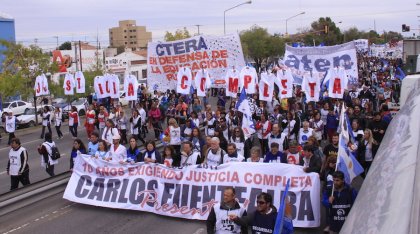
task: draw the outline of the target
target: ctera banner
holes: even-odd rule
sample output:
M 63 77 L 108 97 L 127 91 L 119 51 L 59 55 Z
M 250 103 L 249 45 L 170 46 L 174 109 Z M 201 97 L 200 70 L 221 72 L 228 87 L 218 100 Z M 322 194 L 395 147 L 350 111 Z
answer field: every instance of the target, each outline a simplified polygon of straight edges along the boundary
M 280 198 L 285 188 L 288 179 L 290 179 L 290 186 L 288 194 L 293 212 L 293 226 L 298 227 L 318 227 L 320 223 L 320 183 L 318 173 L 304 173 L 302 167 L 288 164 L 240 163 L 226 164 L 216 168 L 208 168 L 203 165 L 197 165 L 180 168 L 169 168 L 161 164 L 140 163 L 123 165 L 110 163 L 102 160 L 93 158 L 88 155 L 82 155 L 76 159 L 72 175 L 64 193 L 64 198 L 74 202 L 97 206 L 152 212 L 161 215 L 190 219 L 206 220 L 213 206 L 218 206 L 223 198 L 223 191 L 226 186 L 233 186 L 236 190 L 236 196 L 239 202 L 250 212 L 254 212 L 256 208 L 256 196 L 262 192 L 267 192 L 273 195 L 275 207 L 279 208 Z
M 350 84 L 357 84 L 358 80 L 358 74 L 356 50 L 354 42 L 349 42 L 341 45 L 318 47 L 303 47 L 295 48 L 287 45 L 283 61 L 279 61 L 291 69 L 294 77 L 294 84 L 298 84 L 301 85 L 305 74 L 311 72 L 319 72 L 324 74 L 331 68 L 343 66 L 348 76 Z
M 208 71 L 212 82 L 212 87 L 225 87 L 225 77 L 228 69 L 233 67 L 240 68 L 245 66 L 245 62 L 239 37 L 237 34 L 218 36 L 219 37 L 201 35 L 182 40 L 167 42 L 149 42 L 148 47 L 147 69 L 148 75 L 148 85 L 150 90 L 167 91 L 167 89 L 176 89 L 177 81 L 177 74 L 181 67 L 189 67 L 192 73 L 192 77 L 196 77 L 197 70 L 205 69 Z

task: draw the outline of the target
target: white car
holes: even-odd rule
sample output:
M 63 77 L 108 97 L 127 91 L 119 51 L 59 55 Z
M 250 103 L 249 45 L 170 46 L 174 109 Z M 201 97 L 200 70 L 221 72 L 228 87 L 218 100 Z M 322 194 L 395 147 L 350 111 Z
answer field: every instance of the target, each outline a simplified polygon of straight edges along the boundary
M 24 113 L 26 109 L 33 107 L 34 106 L 30 103 L 22 101 L 14 101 L 10 102 L 3 102 L 2 105 L 3 112 L 7 112 L 12 111 L 14 116 L 20 115 Z M 1 112 L 0 115 L 2 114 Z
M 68 105 L 63 108 L 63 113 L 68 116 L 68 112 L 70 111 L 71 107 L 71 106 L 75 106 L 77 109 L 79 116 L 81 116 L 85 115 L 86 111 L 86 107 L 88 106 L 88 102 L 86 98 L 80 98 L 76 100 L 72 102 L 71 101 L 71 105 Z
M 122 106 L 127 106 L 129 102 L 130 101 L 127 101 L 125 97 L 125 93 L 124 91 L 120 91 L 119 105 L 120 104 Z
M 43 106 L 38 108 L 37 109 L 38 114 L 36 116 L 35 113 L 35 108 L 33 107 L 29 108 L 21 115 L 17 117 L 17 123 L 18 127 L 32 127 L 36 125 L 36 119 L 34 118 L 37 118 L 38 124 L 41 124 L 42 122 L 42 116 L 41 114 L 43 110 Z M 50 105 L 44 105 L 47 106 L 50 108 L 51 113 L 54 113 L 54 107 Z

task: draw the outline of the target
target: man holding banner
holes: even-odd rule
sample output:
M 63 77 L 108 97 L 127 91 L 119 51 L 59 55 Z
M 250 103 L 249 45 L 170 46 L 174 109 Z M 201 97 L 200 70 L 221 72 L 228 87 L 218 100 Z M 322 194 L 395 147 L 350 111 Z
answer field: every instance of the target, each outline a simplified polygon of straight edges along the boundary
M 235 199 L 235 189 L 232 187 L 228 187 L 224 189 L 223 196 L 223 202 L 219 205 L 215 205 L 210 212 L 207 221 L 207 234 L 220 233 L 247 233 L 247 226 L 238 224 L 232 220 L 232 217 L 242 217 L 247 215 L 246 211 Z

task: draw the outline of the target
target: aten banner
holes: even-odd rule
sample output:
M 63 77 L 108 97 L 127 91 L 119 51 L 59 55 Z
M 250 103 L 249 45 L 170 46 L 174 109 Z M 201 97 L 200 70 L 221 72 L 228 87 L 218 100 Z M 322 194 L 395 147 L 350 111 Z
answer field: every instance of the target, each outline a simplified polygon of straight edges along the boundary
M 329 69 L 342 66 L 344 68 L 349 79 L 350 84 L 356 84 L 358 81 L 358 74 L 356 50 L 354 42 L 349 42 L 341 45 L 318 47 L 303 47 L 295 48 L 287 45 L 283 62 L 285 66 L 289 67 L 292 71 L 295 84 L 302 84 L 303 77 L 304 73 L 313 72 L 317 72 L 326 73 Z
M 201 35 L 182 40 L 167 42 L 149 42 L 148 47 L 147 69 L 148 75 L 148 83 L 149 89 L 154 90 L 165 91 L 168 89 L 176 89 L 177 72 L 183 67 L 189 67 L 192 73 L 192 77 L 194 78 L 198 70 L 203 69 L 208 70 L 212 83 L 212 87 L 225 87 L 225 79 L 226 71 L 233 67 L 240 68 L 245 66 L 245 62 L 239 37 L 237 34 L 218 36 L 219 37 Z
M 284 164 L 235 163 L 223 165 L 217 168 L 206 168 L 202 166 L 192 166 L 181 168 L 169 168 L 160 164 L 153 164 L 139 163 L 132 165 L 113 164 L 99 159 L 94 159 L 87 155 L 82 155 L 76 160 L 73 172 L 64 194 L 64 198 L 79 203 L 114 208 L 127 209 L 151 212 L 162 215 L 191 219 L 206 220 L 213 206 L 219 205 L 223 198 L 223 191 L 226 186 L 235 186 L 237 199 L 250 213 L 256 210 L 256 196 L 262 192 L 267 192 L 273 195 L 275 207 L 279 207 L 281 194 L 285 187 L 288 178 L 292 179 L 288 195 L 293 208 L 293 222 L 295 227 L 318 227 L 320 223 L 320 183 L 318 173 L 304 173 L 301 166 Z

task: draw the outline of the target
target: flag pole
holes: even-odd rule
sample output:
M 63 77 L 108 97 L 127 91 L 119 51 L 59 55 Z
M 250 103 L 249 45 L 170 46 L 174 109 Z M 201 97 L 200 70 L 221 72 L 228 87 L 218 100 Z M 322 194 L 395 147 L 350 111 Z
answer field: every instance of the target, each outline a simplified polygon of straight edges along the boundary
M 343 119 L 342 121 L 341 116 L 342 113 L 341 112 L 344 111 L 344 102 L 340 111 L 340 117 L 339 125 L 340 131 L 340 135 L 342 134 L 341 129 L 342 124 L 344 124 L 341 122 L 345 120 Z M 334 172 L 337 171 L 339 163 L 339 159 L 340 159 L 339 155 L 337 153 L 337 159 L 335 168 Z M 333 196 L 335 187 L 333 182 L 332 190 L 331 195 L 332 196 Z M 341 137 L 339 137 L 339 142 L 338 147 L 340 147 L 341 143 L 340 145 Z

